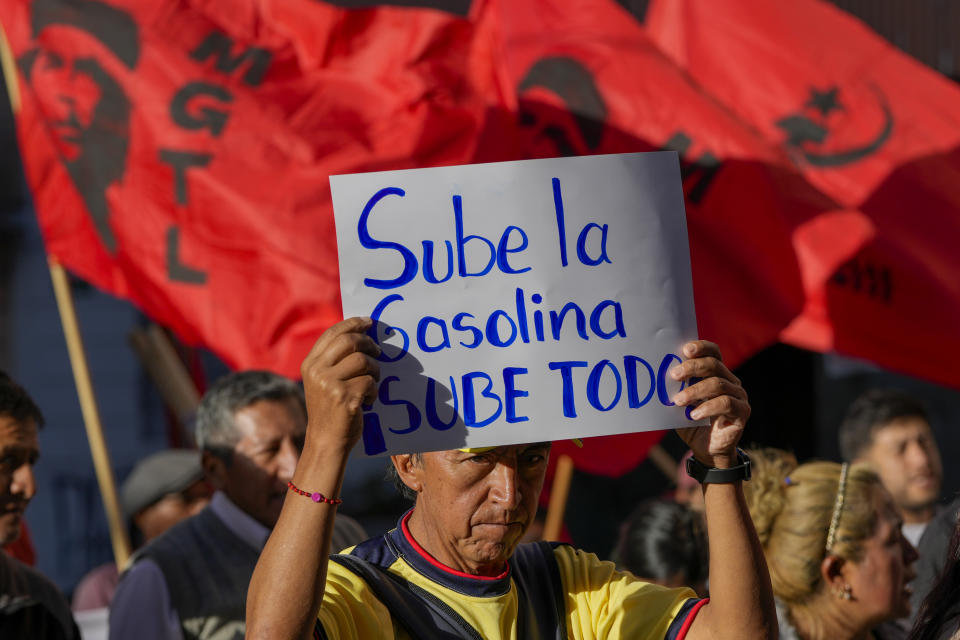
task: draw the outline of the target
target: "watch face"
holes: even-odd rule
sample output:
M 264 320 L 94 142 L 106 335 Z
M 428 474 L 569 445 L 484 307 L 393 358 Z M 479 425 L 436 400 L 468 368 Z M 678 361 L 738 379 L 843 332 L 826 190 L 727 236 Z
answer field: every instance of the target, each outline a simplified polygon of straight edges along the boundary
M 686 471 L 689 476 L 702 483 L 706 470 L 707 469 L 692 456 L 686 460 Z

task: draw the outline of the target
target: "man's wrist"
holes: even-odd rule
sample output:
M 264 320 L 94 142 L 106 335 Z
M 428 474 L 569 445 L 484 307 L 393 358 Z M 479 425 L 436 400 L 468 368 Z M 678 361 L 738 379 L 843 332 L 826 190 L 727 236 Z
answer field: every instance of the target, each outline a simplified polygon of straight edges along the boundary
M 348 457 L 356 442 L 356 439 L 351 440 L 347 434 L 337 434 L 334 428 L 318 420 L 314 422 L 308 422 L 307 431 L 304 446 L 304 454 L 309 449 L 326 457 L 332 456 L 336 457 L 341 456 Z
M 738 449 L 735 449 L 728 454 L 702 455 L 693 454 L 694 458 L 703 465 L 710 468 L 725 469 L 739 465 Z
M 743 450 L 737 449 L 735 454 L 736 458 L 731 460 L 729 456 L 711 456 L 711 464 L 704 463 L 699 457 L 695 456 L 688 459 L 686 465 L 687 474 L 702 484 L 715 483 L 721 484 L 732 483 L 751 479 L 751 463 L 749 458 Z
M 735 450 L 729 454 L 725 454 L 712 456 L 712 462 L 711 467 L 719 469 L 726 469 L 741 465 L 737 449 Z
M 352 447 L 350 444 L 338 439 L 322 438 L 312 439 L 308 436 L 301 453 L 298 468 L 304 467 L 317 471 L 327 468 L 345 467 Z

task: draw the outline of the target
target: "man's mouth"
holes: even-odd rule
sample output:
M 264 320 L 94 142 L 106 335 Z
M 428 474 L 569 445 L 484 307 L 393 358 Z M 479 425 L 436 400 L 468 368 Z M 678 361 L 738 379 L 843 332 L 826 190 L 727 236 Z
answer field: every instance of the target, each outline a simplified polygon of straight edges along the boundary
M 523 523 L 516 521 L 511 522 L 481 522 L 473 525 L 474 528 L 485 528 L 506 531 L 512 528 L 523 529 Z

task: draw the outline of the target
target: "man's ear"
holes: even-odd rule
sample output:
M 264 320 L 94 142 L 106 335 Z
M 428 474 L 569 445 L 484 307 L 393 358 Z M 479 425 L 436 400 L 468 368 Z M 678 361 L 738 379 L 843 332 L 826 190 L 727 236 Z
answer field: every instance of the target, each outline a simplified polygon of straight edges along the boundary
M 409 488 L 416 493 L 420 492 L 422 488 L 422 459 L 415 454 L 400 454 L 391 456 L 391 460 L 401 481 Z
M 227 474 L 226 463 L 220 457 L 207 450 L 201 451 L 201 463 L 207 479 L 215 490 L 223 490 L 226 484 L 226 472 Z

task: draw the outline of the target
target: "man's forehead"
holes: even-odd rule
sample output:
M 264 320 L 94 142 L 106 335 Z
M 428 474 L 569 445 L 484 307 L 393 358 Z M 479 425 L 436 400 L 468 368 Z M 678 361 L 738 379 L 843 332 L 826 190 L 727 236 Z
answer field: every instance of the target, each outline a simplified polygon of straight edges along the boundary
M 268 440 L 287 435 L 295 435 L 304 433 L 306 429 L 306 417 L 302 408 L 294 397 L 273 399 L 261 399 L 238 409 L 234 413 L 234 423 L 235 429 L 241 438 L 257 441 Z
M 4 415 L 0 415 L 0 448 L 11 446 L 23 446 L 31 448 L 37 448 L 37 430 L 35 422 L 29 418 L 22 420 L 18 420 L 10 416 Z
M 72 25 L 60 24 L 53 24 L 45 27 L 36 37 L 34 43 L 41 54 L 54 54 L 71 58 L 87 56 L 97 54 L 112 55 L 99 39 L 81 28 Z
M 96 60 L 104 70 L 114 76 L 129 70 L 116 53 L 95 36 L 80 28 L 58 24 L 45 27 L 33 43 L 33 48 L 39 60 L 57 59 L 70 69 L 78 60 Z
M 925 435 L 929 435 L 933 432 L 927 420 L 919 416 L 909 416 L 895 419 L 877 426 L 873 429 L 872 436 L 874 443 L 894 443 Z

